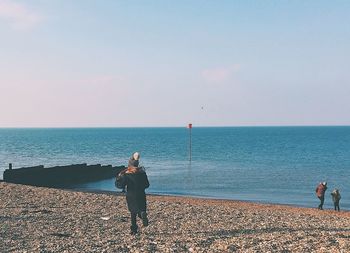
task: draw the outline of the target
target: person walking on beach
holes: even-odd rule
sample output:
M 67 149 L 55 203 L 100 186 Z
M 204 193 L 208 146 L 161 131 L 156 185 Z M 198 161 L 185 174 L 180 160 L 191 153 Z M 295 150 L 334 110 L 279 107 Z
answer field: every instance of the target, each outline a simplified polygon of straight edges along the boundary
M 149 183 L 147 175 L 143 167 L 139 167 L 139 160 L 140 156 L 139 153 L 135 152 L 129 161 L 127 169 L 119 173 L 116 180 L 116 186 L 122 189 L 126 187 L 126 198 L 128 209 L 131 215 L 131 234 L 134 235 L 138 232 L 137 220 L 137 216 L 142 219 L 143 226 L 148 226 L 148 221 L 146 209 L 146 198 L 145 189 L 149 187 Z
M 331 194 L 334 205 L 334 209 L 340 211 L 339 204 L 339 200 L 340 202 L 341 197 L 340 193 L 338 189 L 334 189 Z
M 318 209 L 323 210 L 323 208 L 325 192 L 327 189 L 327 182 L 323 182 L 319 184 L 316 189 L 316 194 L 317 196 L 320 200 L 320 206 L 319 204 Z

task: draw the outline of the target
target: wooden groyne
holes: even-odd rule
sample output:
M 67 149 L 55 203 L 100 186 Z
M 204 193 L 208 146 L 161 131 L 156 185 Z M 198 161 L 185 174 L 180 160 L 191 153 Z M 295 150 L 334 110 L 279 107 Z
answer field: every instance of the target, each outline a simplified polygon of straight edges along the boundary
M 97 181 L 114 177 L 118 173 L 126 167 L 122 166 L 118 166 L 95 164 L 97 165 L 88 165 L 85 163 L 81 164 L 77 164 L 62 166 L 48 167 L 46 168 L 42 165 L 30 167 L 26 167 L 15 169 L 12 168 L 12 164 L 9 164 L 9 169 L 6 169 L 3 174 L 3 181 L 7 182 L 30 185 L 36 186 L 55 187 L 61 188 L 68 187 L 78 184 Z

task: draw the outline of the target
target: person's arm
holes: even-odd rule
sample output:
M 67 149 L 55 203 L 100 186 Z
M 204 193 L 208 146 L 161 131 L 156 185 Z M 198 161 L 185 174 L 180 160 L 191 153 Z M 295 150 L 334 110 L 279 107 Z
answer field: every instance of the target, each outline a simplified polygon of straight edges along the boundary
M 145 172 L 145 183 L 144 187 L 145 189 L 149 187 L 150 186 L 147 175 Z
M 125 174 L 128 168 L 127 168 L 123 169 L 123 170 L 119 172 L 118 176 L 121 176 Z
M 126 181 L 125 174 L 120 175 L 120 173 L 116 178 L 115 185 L 117 188 L 124 189 L 126 185 Z

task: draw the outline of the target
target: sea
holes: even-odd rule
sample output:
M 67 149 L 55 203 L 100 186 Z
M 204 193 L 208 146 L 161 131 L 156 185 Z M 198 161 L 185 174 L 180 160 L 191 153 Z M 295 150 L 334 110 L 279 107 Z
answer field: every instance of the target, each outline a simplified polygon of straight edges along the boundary
M 50 166 L 75 164 L 79 163 L 111 165 L 126 165 L 133 152 L 138 151 L 141 155 L 140 164 L 145 167 L 150 183 L 147 193 L 169 195 L 192 196 L 202 198 L 229 199 L 268 203 L 274 203 L 306 207 L 318 207 L 319 201 L 315 194 L 315 187 L 325 180 L 328 184 L 324 208 L 333 208 L 330 192 L 337 187 L 341 194 L 340 209 L 350 210 L 350 126 L 302 126 L 298 127 L 193 127 L 190 131 L 187 127 L 162 128 L 4 128 L 0 129 L 0 179 L 4 170 L 12 163 L 14 168 L 38 165 Z M 111 179 L 73 186 L 77 189 L 103 191 L 121 191 L 114 186 L 114 178 Z

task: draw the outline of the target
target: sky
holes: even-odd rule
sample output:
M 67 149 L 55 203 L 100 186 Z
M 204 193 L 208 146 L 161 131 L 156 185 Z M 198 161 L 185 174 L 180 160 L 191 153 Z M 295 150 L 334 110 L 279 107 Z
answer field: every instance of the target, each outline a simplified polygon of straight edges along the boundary
M 73 0 L 0 0 L 0 127 L 159 127 L 186 126 L 189 122 L 196 126 L 268 126 L 321 125 L 350 125 L 350 1 L 281 0 L 277 1 L 193 0 L 138 0 Z

